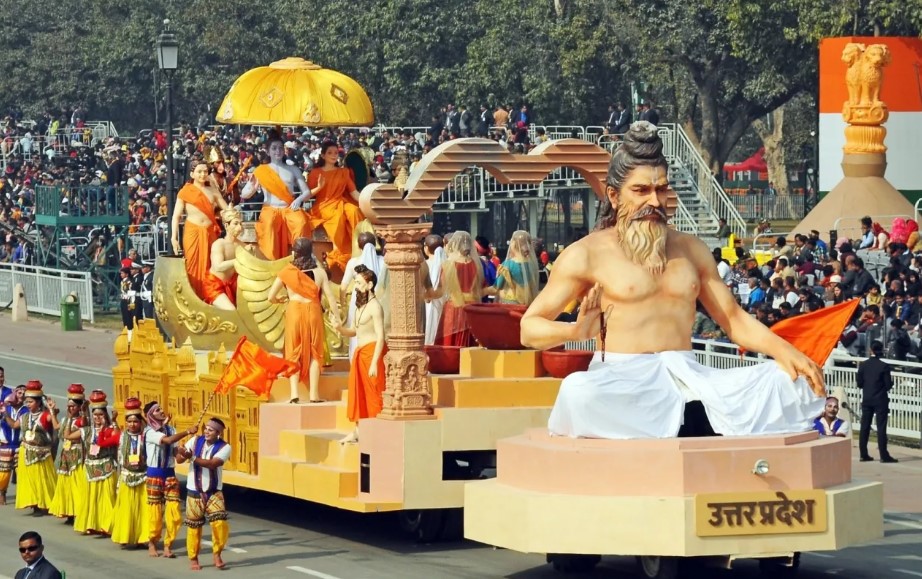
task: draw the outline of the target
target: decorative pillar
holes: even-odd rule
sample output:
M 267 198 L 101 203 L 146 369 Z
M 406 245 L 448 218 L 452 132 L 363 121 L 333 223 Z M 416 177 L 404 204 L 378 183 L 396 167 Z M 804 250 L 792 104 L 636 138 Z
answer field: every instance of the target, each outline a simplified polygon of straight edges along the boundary
M 423 259 L 421 244 L 424 237 L 430 233 L 431 224 L 425 223 L 408 224 L 380 226 L 375 228 L 377 234 L 385 240 L 385 262 L 388 268 L 389 285 L 388 289 L 391 312 L 391 331 L 388 337 L 388 351 L 384 359 L 386 370 L 386 387 L 383 397 L 383 408 L 378 417 L 385 419 L 411 419 L 428 418 L 432 416 L 431 398 L 431 386 L 428 376 L 428 358 L 424 350 L 423 322 L 419 306 L 422 294 L 418 269 Z

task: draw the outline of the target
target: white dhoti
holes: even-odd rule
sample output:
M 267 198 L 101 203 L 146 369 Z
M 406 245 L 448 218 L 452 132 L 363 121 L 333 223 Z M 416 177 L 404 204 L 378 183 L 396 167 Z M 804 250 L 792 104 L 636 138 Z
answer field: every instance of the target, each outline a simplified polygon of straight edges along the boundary
M 686 402 L 700 399 L 714 432 L 724 435 L 753 435 L 803 432 L 812 429 L 814 420 L 824 409 L 825 400 L 815 396 L 804 378 L 800 377 L 795 381 L 773 361 L 733 369 L 715 369 L 697 363 L 693 351 L 670 351 L 656 354 L 632 354 L 606 353 L 604 363 L 597 352 L 587 371 L 574 373 L 563 380 L 548 423 L 551 434 L 574 437 L 619 439 L 676 437 L 682 424 Z

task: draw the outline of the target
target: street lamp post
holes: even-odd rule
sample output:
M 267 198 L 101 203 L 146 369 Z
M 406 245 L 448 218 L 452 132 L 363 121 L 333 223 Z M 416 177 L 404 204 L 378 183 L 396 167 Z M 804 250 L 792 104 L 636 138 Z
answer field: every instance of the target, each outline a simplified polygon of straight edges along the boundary
M 172 145 L 173 141 L 172 134 L 173 126 L 172 111 L 173 105 L 172 100 L 173 76 L 177 68 L 179 47 L 175 34 L 169 31 L 170 20 L 163 20 L 164 29 L 158 37 L 155 45 L 158 61 L 158 67 L 167 82 L 165 118 L 166 116 L 167 148 L 165 153 L 167 166 L 166 192 L 168 208 L 167 231 L 167 239 L 172 239 L 172 213 L 175 203 L 175 195 L 173 182 L 174 174 Z

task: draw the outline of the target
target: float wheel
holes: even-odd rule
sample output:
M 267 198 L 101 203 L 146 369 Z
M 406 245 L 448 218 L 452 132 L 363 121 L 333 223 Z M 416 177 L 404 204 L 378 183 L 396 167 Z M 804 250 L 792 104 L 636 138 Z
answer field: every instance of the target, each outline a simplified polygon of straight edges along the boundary
M 564 573 L 586 573 L 594 569 L 601 559 L 601 555 L 563 554 L 547 554 L 546 561 L 551 564 L 556 571 Z
M 637 556 L 637 562 L 642 575 L 646 579 L 677 579 L 679 572 L 679 558 L 675 557 L 649 556 Z
M 418 542 L 425 543 L 433 542 L 439 539 L 445 524 L 446 514 L 444 509 L 422 509 L 420 510 L 405 510 L 400 512 L 398 516 L 398 520 L 400 528 Z

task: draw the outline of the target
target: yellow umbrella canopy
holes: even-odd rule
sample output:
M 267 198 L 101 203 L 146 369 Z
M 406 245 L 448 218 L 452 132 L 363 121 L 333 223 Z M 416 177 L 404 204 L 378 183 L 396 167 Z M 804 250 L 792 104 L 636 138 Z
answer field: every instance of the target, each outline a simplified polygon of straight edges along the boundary
M 308 126 L 370 126 L 374 119 L 372 104 L 363 88 L 351 78 L 334 70 L 326 69 L 302 58 L 290 57 L 267 65 L 247 71 L 237 79 L 227 94 L 218 110 L 216 120 L 225 124 L 293 125 Z

